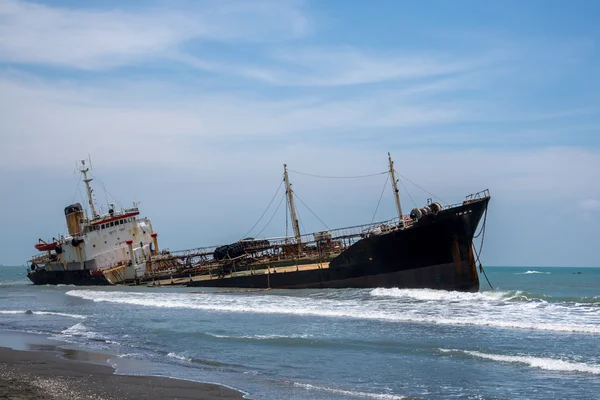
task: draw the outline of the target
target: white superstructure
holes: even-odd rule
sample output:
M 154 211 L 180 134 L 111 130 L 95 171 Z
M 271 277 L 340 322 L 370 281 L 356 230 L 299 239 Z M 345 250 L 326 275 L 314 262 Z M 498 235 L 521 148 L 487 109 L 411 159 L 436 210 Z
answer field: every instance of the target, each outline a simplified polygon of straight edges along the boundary
M 41 240 L 34 247 L 45 253 L 30 260 L 32 270 L 44 270 L 48 272 L 88 271 L 91 276 L 102 274 L 109 283 L 119 283 L 125 281 L 133 281 L 145 274 L 147 265 L 151 265 L 151 258 L 159 252 L 157 237 L 148 218 L 140 218 L 138 207 L 116 210 L 114 204 L 110 204 L 108 212 L 104 214 L 97 214 L 93 199 L 90 183 L 92 179 L 87 177 L 89 170 L 82 160 L 80 170 L 87 189 L 91 217 L 87 217 L 80 203 L 70 205 L 65 208 L 65 216 L 69 233 L 48 243 Z

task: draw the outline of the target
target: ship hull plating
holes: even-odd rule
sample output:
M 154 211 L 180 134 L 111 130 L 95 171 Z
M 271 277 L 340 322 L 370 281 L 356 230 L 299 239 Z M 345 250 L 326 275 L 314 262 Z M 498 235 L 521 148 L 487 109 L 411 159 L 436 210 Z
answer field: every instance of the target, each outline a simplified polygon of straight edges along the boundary
M 481 218 L 487 208 L 489 197 L 442 211 L 435 215 L 427 215 L 410 228 L 368 238 L 359 241 L 332 260 L 327 268 L 320 268 L 306 271 L 278 272 L 206 280 L 190 281 L 186 286 L 258 288 L 373 288 L 377 287 L 392 288 L 425 288 L 474 292 L 479 290 L 479 281 L 472 250 L 472 240 Z
M 37 269 L 39 270 L 28 272 L 28 278 L 36 285 L 55 285 L 59 284 L 87 286 L 94 285 L 109 285 L 109 283 L 106 279 L 103 274 L 91 274 L 89 270 L 79 270 L 57 271 L 47 271 L 43 269 Z
M 204 280 L 190 280 L 186 286 L 217 287 L 301 289 L 314 288 L 425 288 L 474 292 L 479 290 L 479 281 L 472 250 L 473 237 L 490 199 L 485 198 L 425 216 L 408 228 L 365 238 L 357 242 L 330 261 L 328 267 L 279 273 L 275 268 L 269 269 L 270 273 L 260 273 L 242 276 L 228 276 Z M 110 285 L 102 273 L 93 274 L 88 270 L 50 271 L 39 269 L 29 273 L 28 277 L 35 284 Z

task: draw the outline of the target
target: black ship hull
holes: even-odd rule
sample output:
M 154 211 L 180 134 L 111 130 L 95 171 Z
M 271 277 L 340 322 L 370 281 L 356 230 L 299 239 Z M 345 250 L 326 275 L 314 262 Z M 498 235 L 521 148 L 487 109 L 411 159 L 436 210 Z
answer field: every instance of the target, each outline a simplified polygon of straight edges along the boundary
M 490 200 L 486 198 L 466 202 L 462 205 L 427 215 L 407 228 L 361 239 L 330 261 L 328 267 L 287 272 L 276 272 L 239 276 L 227 276 L 210 279 L 188 281 L 186 286 L 245 288 L 265 289 L 270 288 L 293 289 L 324 288 L 425 288 L 474 292 L 479 290 L 479 281 L 472 250 L 473 236 Z M 28 273 L 29 278 L 35 285 L 56 284 L 89 285 L 106 285 L 110 284 L 102 273 L 92 273 L 88 270 L 47 271 L 41 267 Z
M 464 203 L 460 206 L 447 209 L 434 214 L 427 215 L 408 228 L 363 239 L 354 244 L 332 260 L 327 268 L 291 272 L 260 274 L 205 280 L 190 281 L 186 286 L 219 287 L 302 289 L 305 288 L 425 288 L 474 292 L 479 290 L 479 280 L 472 249 L 473 236 L 482 216 L 487 208 L 489 197 Z
M 110 283 L 106 279 L 103 274 L 92 274 L 90 270 L 78 270 L 56 271 L 48 271 L 40 268 L 36 270 L 28 272 L 28 278 L 36 285 L 55 285 L 59 284 L 85 286 L 109 285 Z

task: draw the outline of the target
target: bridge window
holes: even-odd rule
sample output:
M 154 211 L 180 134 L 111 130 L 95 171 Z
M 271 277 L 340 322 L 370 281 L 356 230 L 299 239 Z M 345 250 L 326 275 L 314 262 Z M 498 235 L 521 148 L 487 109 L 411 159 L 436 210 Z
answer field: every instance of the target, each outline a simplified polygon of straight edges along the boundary
M 101 226 L 101 229 L 105 229 L 105 225 L 103 223 Z

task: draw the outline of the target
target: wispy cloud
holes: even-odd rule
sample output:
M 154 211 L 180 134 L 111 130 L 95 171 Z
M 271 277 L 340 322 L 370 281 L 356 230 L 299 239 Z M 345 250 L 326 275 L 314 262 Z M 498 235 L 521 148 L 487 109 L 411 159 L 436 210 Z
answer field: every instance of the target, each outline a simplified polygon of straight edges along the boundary
M 230 42 L 277 41 L 301 36 L 310 31 L 310 21 L 301 11 L 297 3 L 291 2 L 264 1 L 250 2 L 236 1 L 226 2 L 204 1 L 187 3 L 187 9 L 173 9 L 159 3 L 148 5 L 143 9 L 127 11 L 122 9 L 69 9 L 13 0 L 0 2 L 0 62 L 44 64 L 82 69 L 97 70 L 126 65 L 147 59 L 164 57 L 183 43 L 194 40 Z
M 499 58 L 493 53 L 474 56 L 450 56 L 442 54 L 420 54 L 412 52 L 389 52 L 384 54 L 373 52 L 367 52 L 348 46 L 327 48 L 319 47 L 294 47 L 281 48 L 268 52 L 261 64 L 236 63 L 232 65 L 217 61 L 210 62 L 188 54 L 177 54 L 175 58 L 192 66 L 218 73 L 235 75 L 260 81 L 268 84 L 288 86 L 342 86 L 417 79 L 422 78 L 434 78 L 467 73 L 490 65 Z
M 427 78 L 437 78 L 466 73 L 489 66 L 504 56 L 500 52 L 487 50 L 481 53 L 467 54 L 453 54 L 407 51 L 367 51 L 351 46 L 324 46 L 295 43 L 289 41 L 304 37 L 313 31 L 312 21 L 299 2 L 270 1 L 266 0 L 253 2 L 233 1 L 228 2 L 206 1 L 185 3 L 188 8 L 170 8 L 161 3 L 150 3 L 143 8 L 134 10 L 114 9 L 77 9 L 51 6 L 14 0 L 9 0 L 0 4 L 0 62 L 19 64 L 47 65 L 75 69 L 98 71 L 148 62 L 179 64 L 216 74 L 244 78 L 271 85 L 296 86 L 332 87 Z M 268 46 L 256 47 L 252 58 L 235 56 L 231 58 L 206 50 L 202 45 L 214 42 L 236 44 L 253 42 Z
M 28 153 L 35 153 L 37 162 L 50 162 L 57 157 L 69 157 L 83 142 L 68 140 L 76 136 L 84 142 L 89 153 L 103 148 L 103 143 L 119 141 L 123 146 L 138 144 L 156 146 L 152 152 L 168 150 L 156 143 L 178 137 L 214 139 L 236 138 L 240 140 L 265 137 L 286 137 L 293 140 L 293 135 L 312 132 L 321 135 L 333 135 L 350 131 L 397 127 L 434 126 L 467 118 L 468 113 L 457 104 L 446 104 L 423 98 L 417 102 L 393 91 L 374 91 L 368 96 L 355 96 L 343 98 L 317 96 L 295 97 L 282 100 L 266 99 L 248 94 L 232 93 L 200 93 L 177 96 L 177 89 L 126 82 L 106 90 L 103 86 L 59 84 L 30 79 L 25 74 L 0 76 L 0 137 L 11 145 L 0 148 L 0 162 L 19 163 L 21 158 L 15 148 L 28 149 Z M 57 141 L 64 143 L 51 154 L 46 151 L 47 147 Z M 116 159 L 124 155 L 115 150 Z M 102 141 L 93 140 L 102 137 Z
M 579 202 L 579 208 L 585 212 L 588 213 L 596 213 L 600 212 L 600 201 L 595 199 L 589 198 L 591 199 L 586 199 Z

